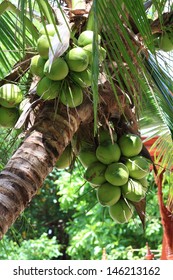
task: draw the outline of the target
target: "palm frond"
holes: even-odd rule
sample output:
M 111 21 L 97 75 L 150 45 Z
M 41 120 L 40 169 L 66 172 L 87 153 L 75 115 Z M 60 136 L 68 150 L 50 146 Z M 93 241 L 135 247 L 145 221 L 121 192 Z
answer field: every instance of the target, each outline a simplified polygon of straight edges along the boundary
M 13 4 L 9 1 L 3 1 L 0 5 L 0 17 L 4 12 L 9 11 L 13 12 L 18 18 L 19 20 L 20 18 L 22 23 L 25 27 L 26 26 L 33 38 L 33 40 L 37 40 L 38 38 L 38 31 L 36 27 L 32 22 L 26 15 L 25 5 L 24 7 L 22 4 L 23 12 L 23 16 L 21 12 L 21 10 L 17 7 L 18 6 Z M 5 3 L 3 2 L 7 2 L 8 4 L 8 6 L 3 4 Z M 22 2 L 24 2 L 23 0 Z
M 44 18 L 49 22 L 47 23 L 51 23 L 55 25 L 56 25 L 56 19 L 54 15 L 53 11 L 47 0 L 39 0 L 41 1 L 37 1 L 37 3 L 39 7 L 40 13 L 43 21 L 44 19 Z
M 152 95 L 152 97 L 159 112 L 160 116 L 165 124 L 166 125 L 167 125 L 173 137 L 173 121 L 172 123 L 173 115 L 173 95 L 171 91 L 172 90 L 172 86 L 170 78 L 165 72 L 162 67 L 157 63 L 151 55 L 148 60 L 145 60 L 145 64 L 148 71 L 150 75 L 150 77 L 153 81 L 156 86 L 155 92 L 151 91 Z
M 146 13 L 145 8 L 143 1 L 139 1 L 135 0 L 136 1 L 130 1 L 126 0 L 124 1 L 125 5 L 126 9 L 127 9 L 128 13 L 132 19 L 138 31 L 142 37 L 145 45 L 150 51 L 150 49 L 154 50 L 153 41 L 151 30 L 148 18 Z
M 149 59 L 144 61 L 146 67 L 149 74 L 148 77 L 148 90 L 146 86 L 145 94 L 143 96 L 143 109 L 140 121 L 140 125 L 142 136 L 145 136 L 147 140 L 154 137 L 158 137 L 157 141 L 150 148 L 151 152 L 155 151 L 155 155 L 154 158 L 155 164 L 159 166 L 158 170 L 159 174 L 165 168 L 168 175 L 173 165 L 173 132 L 173 125 L 172 121 L 173 117 L 173 105 L 172 84 L 170 75 L 168 75 L 160 64 L 155 59 L 151 54 Z
M 156 151 L 155 157 L 154 162 L 155 160 L 155 164 L 157 164 L 159 168 L 158 167 L 158 172 L 161 173 L 164 169 L 166 173 L 167 174 L 169 175 L 172 169 L 173 163 L 173 145 L 171 135 L 169 135 L 166 133 L 167 134 L 162 134 L 151 147 L 151 151 L 154 150 Z
M 108 57 L 108 61 L 105 63 L 109 63 L 111 65 L 111 69 L 105 65 L 108 71 L 108 75 L 113 86 L 115 82 L 111 77 L 114 76 L 115 80 L 119 80 L 121 86 L 123 91 L 128 91 L 131 96 L 134 96 L 132 90 L 132 86 L 136 77 L 138 76 L 138 70 L 134 64 L 134 60 L 136 60 L 139 67 L 140 67 L 141 62 L 138 55 L 137 50 L 134 45 L 127 31 L 127 29 L 123 22 L 127 23 L 127 18 L 126 11 L 123 10 L 120 1 L 115 2 L 109 2 L 108 6 L 108 3 L 104 1 L 99 1 L 98 9 L 98 13 L 99 25 L 104 27 L 103 28 L 102 32 L 104 40 L 103 45 L 107 51 Z M 110 73 L 113 69 L 113 75 Z M 108 13 L 109 17 L 106 16 Z M 122 37 L 119 35 L 122 34 Z
M 158 105 L 157 107 L 156 105 L 153 97 L 152 96 L 151 91 L 153 91 L 152 87 L 149 92 L 149 89 L 144 96 L 143 94 L 142 103 L 142 108 L 139 120 L 139 125 L 141 133 L 141 135 L 149 140 L 149 139 L 154 137 L 157 136 L 157 137 L 163 134 L 171 135 L 169 134 L 171 134 L 169 129 L 167 125 L 163 122 L 160 112 Z
M 2 63 L 2 66 L 0 70 L 0 76 L 2 80 L 11 70 L 14 64 L 21 60 L 25 53 L 29 52 L 34 51 L 34 47 L 36 46 L 36 42 L 38 38 L 38 31 L 36 27 L 25 15 L 20 17 L 21 12 L 16 6 L 9 2 L 8 1 L 6 5 L 6 1 L 3 1 L 0 5 L 0 16 L 1 38 L 1 46 L 0 59 Z M 25 29 L 22 27 L 25 26 Z

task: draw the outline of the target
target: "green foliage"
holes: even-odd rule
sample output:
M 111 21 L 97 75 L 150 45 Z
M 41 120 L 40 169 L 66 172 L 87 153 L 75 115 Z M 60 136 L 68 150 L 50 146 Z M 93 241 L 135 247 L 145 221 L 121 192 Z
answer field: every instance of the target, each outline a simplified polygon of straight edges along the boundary
M 57 244 L 55 236 L 51 239 L 48 238 L 46 233 L 44 233 L 39 237 L 41 238 L 35 239 L 25 240 L 19 245 L 15 242 L 11 240 L 8 240 L 7 236 L 6 238 L 5 236 L 2 242 L 1 240 L 0 247 L 0 259 L 3 260 L 48 260 L 50 259 L 59 257 L 61 255 L 60 250 L 60 246 Z
M 157 203 L 156 187 L 154 183 L 153 175 L 151 173 L 149 176 L 150 187 L 147 195 L 146 226 L 145 230 L 143 230 L 141 222 L 137 214 L 132 218 L 128 224 L 120 225 L 112 221 L 108 214 L 108 210 L 97 203 L 95 190 L 90 187 L 88 183 L 84 184 L 82 177 L 83 170 L 77 170 L 71 175 L 65 171 L 56 182 L 58 185 L 60 197 L 60 207 L 65 211 L 73 208 L 75 210 L 67 224 L 66 232 L 68 233 L 70 238 L 67 250 L 68 255 L 73 259 L 101 259 L 102 249 L 106 248 L 108 255 L 110 259 L 127 259 L 135 257 L 140 259 L 145 249 L 146 242 L 149 242 L 150 246 L 158 249 L 158 244 L 161 244 L 162 229 L 159 214 L 159 208 Z M 139 251 L 139 255 L 135 254 Z
M 84 169 L 77 164 L 72 173 L 70 170 L 59 171 L 55 168 L 51 174 L 46 179 L 43 187 L 32 201 L 30 206 L 25 210 L 24 214 L 20 217 L 9 231 L 3 242 L 0 242 L 0 246 L 2 246 L 0 258 L 3 259 L 27 259 L 48 259 L 52 258 L 59 259 L 85 260 L 90 259 L 96 260 L 101 259 L 103 248 L 106 248 L 109 260 L 118 259 L 143 259 L 146 252 L 146 242 L 148 242 L 151 249 L 155 249 L 159 258 L 162 239 L 162 228 L 160 218 L 157 196 L 157 188 L 154 182 L 153 173 L 149 174 L 148 178 L 150 187 L 147 194 L 146 225 L 144 230 L 142 224 L 136 213 L 127 224 L 120 225 L 116 223 L 110 218 L 107 207 L 103 207 L 98 203 L 95 190 L 87 183 L 83 180 Z M 58 254 L 53 255 L 55 250 L 53 246 L 57 247 L 62 255 Z M 54 239 L 49 247 L 48 237 Z M 31 252 L 31 243 L 36 249 Z M 165 193 L 165 198 L 168 193 L 169 187 Z M 34 255 L 35 250 L 38 254 Z M 39 246 L 43 243 L 43 247 Z M 169 182 L 165 181 L 166 185 Z
M 20 133 L 20 131 L 18 130 L 9 129 L 5 129 L 0 127 L 0 170 L 2 170 L 9 159 L 12 155 L 14 151 L 19 145 L 21 143 L 21 139 L 18 137 Z
M 39 24 L 37 19 L 37 21 L 34 20 L 34 25 L 33 20 L 31 21 L 23 12 L 23 16 L 19 8 L 10 2 L 3 1 L 0 5 L 0 26 L 2 31 L 1 46 L 0 58 L 2 63 L 2 66 L 0 70 L 0 78 L 2 78 L 11 71 L 11 69 L 15 63 L 22 59 L 23 55 L 28 52 L 33 51 L 38 37 L 38 32 L 36 26 L 40 25 Z

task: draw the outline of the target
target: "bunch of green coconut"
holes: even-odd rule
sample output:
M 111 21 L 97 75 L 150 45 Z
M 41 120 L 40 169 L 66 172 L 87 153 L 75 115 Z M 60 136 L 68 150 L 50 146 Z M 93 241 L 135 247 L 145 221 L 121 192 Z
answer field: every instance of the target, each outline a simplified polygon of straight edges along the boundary
M 151 162 L 141 154 L 143 146 L 141 138 L 137 135 L 128 133 L 118 137 L 115 131 L 112 136 L 108 130 L 99 130 L 97 145 L 84 140 L 79 143 L 80 147 L 78 152 L 75 151 L 76 142 L 73 138 L 72 145 L 69 144 L 55 165 L 59 169 L 63 169 L 69 167 L 73 160 L 75 154 L 85 169 L 84 176 L 85 180 L 88 181 L 91 186 L 96 192 L 98 202 L 104 207 L 109 207 L 109 213 L 113 220 L 119 223 L 123 223 L 128 222 L 133 215 L 135 209 L 134 204 L 139 202 L 145 198 L 148 188 L 147 174 L 149 174 Z
M 40 29 L 40 36 L 37 42 L 37 48 L 38 54 L 33 57 L 31 61 L 30 70 L 33 75 L 40 77 L 37 87 L 36 92 L 38 96 L 45 100 L 51 100 L 57 98 L 66 106 L 73 108 L 79 106 L 83 102 L 84 88 L 91 86 L 91 77 L 92 53 L 93 31 L 87 30 L 82 32 L 79 36 L 77 40 L 77 45 L 74 45 L 71 47 L 60 57 L 55 58 L 51 66 L 50 67 L 49 54 L 49 50 L 52 46 L 51 43 L 53 39 L 56 32 L 55 26 L 51 23 Z M 106 56 L 106 52 L 104 48 L 99 45 L 100 63 L 104 60 Z M 98 41 L 100 45 L 101 39 L 100 34 L 98 36 Z
M 22 104 L 24 96 L 22 91 L 18 85 L 10 83 L 7 83 L 0 87 L 0 126 L 6 128 L 13 128 L 15 125 L 18 119 L 21 112 Z
M 150 166 L 151 162 L 143 156 L 141 154 L 143 144 L 141 138 L 137 135 L 128 133 L 123 135 L 117 139 L 117 134 L 113 133 L 113 139 L 111 139 L 110 133 L 104 130 L 100 132 L 98 145 L 96 148 L 86 145 L 80 151 L 78 156 L 80 161 L 86 169 L 84 175 L 84 177 L 96 191 L 98 202 L 104 207 L 109 207 L 109 213 L 113 220 L 119 223 L 124 223 L 129 221 L 132 216 L 135 209 L 133 203 L 136 203 L 142 200 L 146 195 L 148 187 L 147 176 L 150 170 Z

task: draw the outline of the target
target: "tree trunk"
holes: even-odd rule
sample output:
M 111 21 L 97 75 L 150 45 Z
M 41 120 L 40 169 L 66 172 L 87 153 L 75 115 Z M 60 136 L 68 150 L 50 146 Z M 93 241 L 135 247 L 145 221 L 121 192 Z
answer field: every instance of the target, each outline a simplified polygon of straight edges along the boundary
M 9 228 L 15 221 L 20 214 L 26 207 L 43 183 L 48 174 L 52 171 L 53 167 L 67 145 L 71 141 L 72 137 L 79 127 L 81 123 L 92 117 L 92 106 L 90 102 L 87 101 L 77 109 L 67 110 L 64 105 L 56 114 L 52 103 L 46 103 L 39 113 L 31 130 L 21 145 L 14 154 L 7 164 L 5 168 L 0 175 L 0 238 L 2 238 Z

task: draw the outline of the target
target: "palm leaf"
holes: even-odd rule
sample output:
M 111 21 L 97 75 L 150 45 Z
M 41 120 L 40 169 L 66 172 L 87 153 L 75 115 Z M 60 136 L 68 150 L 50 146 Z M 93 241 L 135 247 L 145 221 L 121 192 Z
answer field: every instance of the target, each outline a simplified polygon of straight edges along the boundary
M 148 140 L 156 136 L 158 137 L 158 140 L 154 143 L 150 149 L 151 151 L 155 151 L 155 159 L 154 157 L 155 164 L 159 166 L 158 173 L 162 172 L 165 167 L 168 174 L 172 168 L 173 162 L 173 151 L 172 132 L 173 126 L 172 122 L 173 116 L 173 97 L 171 91 L 170 91 L 172 86 L 170 77 L 166 74 L 161 65 L 156 62 L 152 56 L 148 60 L 144 61 L 149 74 L 148 80 L 150 81 L 150 90 L 146 90 L 145 95 L 143 95 L 143 110 L 140 122 L 141 131 L 143 136 L 147 137 L 146 140 Z
M 131 97 L 136 105 L 138 101 L 137 91 L 135 95 L 135 90 L 136 86 L 133 87 L 133 84 L 143 84 L 143 79 L 137 81 L 139 67 L 143 67 L 142 62 L 132 41 L 130 37 L 126 27 L 123 23 L 127 21 L 127 16 L 126 12 L 122 9 L 120 1 L 114 2 L 109 2 L 109 6 L 106 1 L 99 1 L 98 10 L 98 15 L 99 25 L 103 27 L 102 33 L 104 38 L 103 46 L 107 51 L 108 59 L 106 62 L 105 67 L 107 75 L 114 91 L 117 102 L 119 102 L 119 98 L 114 85 L 116 80 L 118 81 L 121 88 L 123 92 L 128 92 Z M 134 64 L 134 60 L 136 60 L 138 65 L 138 70 Z M 119 34 L 123 35 L 122 39 Z M 109 17 L 105 16 L 109 13 Z M 121 107 L 121 104 L 118 105 Z
M 173 145 L 172 141 L 171 136 L 166 133 L 158 138 L 154 144 L 152 145 L 151 150 L 155 149 L 160 152 L 159 153 L 158 155 L 155 155 L 155 162 L 159 167 L 158 169 L 159 175 L 164 169 L 168 177 L 172 169 L 173 161 Z
M 27 27 L 34 40 L 37 40 L 38 38 L 38 32 L 35 26 L 29 18 L 25 15 L 26 13 L 25 9 L 24 11 L 24 7 L 22 4 L 23 12 L 23 16 L 20 9 L 16 6 L 10 2 L 8 1 L 3 1 L 0 5 L 0 17 L 5 11 L 9 10 L 13 12 L 15 14 L 21 19 L 22 19 L 21 21 L 24 26 L 28 26 Z M 24 2 L 26 1 L 22 1 L 22 3 Z M 7 3 L 9 4 L 7 5 L 6 3 Z
M 48 23 L 52 23 L 52 24 L 56 25 L 56 20 L 52 9 L 47 0 L 39 0 L 41 1 L 37 1 L 38 7 L 39 5 L 40 13 L 43 21 L 44 23 L 44 18 L 46 18 L 48 22 Z
M 125 0 L 124 2 L 127 9 L 128 13 L 133 20 L 134 23 L 139 32 L 143 39 L 143 41 L 145 45 L 150 50 L 154 51 L 154 48 L 152 35 L 151 30 L 145 9 L 145 7 L 143 3 L 143 1 L 139 1 L 137 0 L 131 1 Z
M 33 23 L 23 14 L 22 19 L 20 15 L 21 14 L 20 10 L 14 5 L 10 2 L 3 1 L 0 5 L 0 25 L 2 34 L 1 41 L 1 47 L 2 51 L 0 53 L 0 59 L 2 62 L 2 66 L 0 72 L 0 77 L 2 78 L 6 76 L 9 71 L 11 71 L 12 66 L 19 61 L 20 61 L 24 54 L 29 51 L 33 51 L 36 44 L 36 40 L 38 39 L 38 33 L 37 29 Z M 22 27 L 25 26 L 25 29 Z
M 173 117 L 173 96 L 171 92 L 172 88 L 172 85 L 170 81 L 170 77 L 165 73 L 162 67 L 157 64 L 154 60 L 152 56 L 150 56 L 148 60 L 145 60 L 145 64 L 148 71 L 150 75 L 150 77 L 153 81 L 157 88 L 156 88 L 155 92 L 153 91 L 151 92 L 153 99 L 155 102 L 155 107 L 156 105 L 160 115 L 160 116 L 165 124 L 169 129 L 173 138 L 173 125 L 172 121 Z

